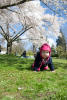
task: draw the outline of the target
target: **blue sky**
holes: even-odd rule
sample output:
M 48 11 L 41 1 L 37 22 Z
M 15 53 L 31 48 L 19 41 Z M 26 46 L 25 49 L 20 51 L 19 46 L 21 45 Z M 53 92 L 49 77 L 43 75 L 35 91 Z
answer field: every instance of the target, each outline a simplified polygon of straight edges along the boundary
M 66 39 L 66 44 L 67 42 L 67 21 L 66 24 L 65 22 L 63 26 L 62 24 L 62 30 Z

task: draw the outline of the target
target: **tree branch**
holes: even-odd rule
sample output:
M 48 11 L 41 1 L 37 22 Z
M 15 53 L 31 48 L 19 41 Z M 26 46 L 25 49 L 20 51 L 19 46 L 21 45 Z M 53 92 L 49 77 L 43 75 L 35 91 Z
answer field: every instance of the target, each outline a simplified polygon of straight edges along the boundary
M 6 6 L 6 4 L 2 6 L 0 6 L 0 9 L 6 9 L 8 7 L 15 6 L 23 3 L 27 1 L 32 1 L 30 0 L 20 0 L 22 1 L 17 0 L 19 1 L 12 4 L 7 4 Z
M 7 40 L 7 35 L 1 25 L 0 26 L 0 27 L 3 33 L 0 34 Z
M 24 30 L 22 30 L 18 32 L 12 39 L 12 42 L 20 33 Z
M 22 39 L 18 39 L 21 40 L 27 40 L 25 39 L 34 40 L 40 40 L 38 38 L 36 39 L 29 38 L 26 38 Z
M 21 34 L 21 31 L 19 35 L 19 33 L 12 39 L 12 43 L 14 41 L 24 33 L 28 30 L 34 27 L 32 27 L 32 26 L 28 28 L 23 31 Z
M 9 26 L 14 32 L 15 34 L 16 32 L 15 28 L 13 28 L 10 24 Z
M 42 3 L 52 11 L 57 14 L 59 14 L 59 12 L 58 12 L 47 5 L 47 3 L 46 3 L 41 0 L 40 0 Z
M 14 12 L 18 14 L 21 14 L 19 13 L 18 12 L 8 8 L 8 6 L 6 9 L 12 12 Z

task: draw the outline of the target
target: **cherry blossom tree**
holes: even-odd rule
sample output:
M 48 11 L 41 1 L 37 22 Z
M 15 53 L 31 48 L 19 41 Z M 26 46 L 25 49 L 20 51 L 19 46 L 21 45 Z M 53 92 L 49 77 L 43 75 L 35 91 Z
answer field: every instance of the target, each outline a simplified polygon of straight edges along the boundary
M 31 39 L 29 40 L 34 44 L 35 44 L 37 48 L 37 44 L 39 46 L 45 42 L 47 42 L 46 39 L 46 34 L 51 34 L 56 36 L 56 37 L 60 35 L 61 35 L 60 31 L 59 31 L 61 23 L 64 23 L 64 19 L 63 18 L 59 18 L 62 20 L 58 21 L 59 20 L 57 16 L 56 15 L 52 15 L 46 14 L 44 16 L 44 10 L 45 12 L 46 8 L 44 9 L 40 7 L 37 9 L 37 6 L 38 2 L 34 3 L 33 1 L 31 6 L 31 2 L 27 3 L 26 3 L 22 6 L 22 10 L 23 8 L 25 9 L 21 11 L 24 11 L 24 16 L 27 16 L 30 20 L 31 18 L 31 24 L 33 20 L 34 22 L 33 26 L 34 24 L 34 28 L 29 30 L 27 33 L 27 37 Z M 34 8 L 33 4 L 34 6 L 35 4 L 35 8 L 33 11 L 32 8 Z M 46 28 L 47 26 L 48 30 L 46 30 L 45 26 Z M 33 13 L 31 13 L 32 10 Z M 39 17 L 39 21 L 38 19 Z M 42 27 L 43 26 L 45 27 Z
M 41 46 L 41 43 L 45 42 L 46 38 L 45 39 L 44 35 L 50 33 L 52 32 L 50 31 L 53 31 L 54 35 L 58 36 L 59 34 L 59 28 L 60 24 L 58 22 L 57 16 L 49 15 L 50 14 L 44 15 L 44 10 L 45 12 L 46 8 L 42 8 L 40 5 L 40 4 L 39 0 L 33 0 L 35 1 L 27 0 L 4 0 L 6 1 L 2 0 L 4 1 L 1 0 L 0 3 L 0 32 L 2 36 L 6 39 L 7 43 L 7 53 L 11 53 L 12 47 L 12 43 L 20 36 L 24 33 L 26 32 L 28 33 L 27 36 L 33 43 L 33 44 L 37 44 L 37 46 L 39 42 Z M 58 5 L 59 3 L 60 5 L 59 1 L 57 0 L 58 1 L 57 3 L 56 0 L 54 0 L 56 2 L 53 2 L 53 0 L 45 0 L 41 0 L 45 5 L 55 13 L 58 13 L 55 11 L 58 11 L 56 7 L 56 10 L 50 8 L 53 7 L 50 5 L 54 5 L 54 6 L 59 8 Z M 12 27 L 18 23 L 21 23 L 22 28 L 21 29 L 17 34 L 17 32 L 15 28 L 16 27 Z M 48 27 L 48 31 L 45 29 L 45 26 Z M 10 30 L 9 32 L 10 29 L 14 32 L 10 34 Z M 43 25 L 44 27 L 42 27 Z M 29 2 L 26 2 L 27 1 Z
M 10 54 L 12 50 L 12 43 L 17 40 L 17 38 L 27 31 L 32 28 L 34 28 L 38 26 L 42 19 L 41 17 L 42 17 L 42 14 L 41 11 L 44 9 L 42 9 L 43 8 L 39 6 L 41 5 L 39 4 L 37 9 L 36 9 L 34 1 L 33 3 L 33 5 L 31 1 L 30 3 L 24 4 L 22 8 L 22 5 L 18 6 L 20 7 L 16 6 L 17 11 L 16 13 L 16 10 L 15 10 L 11 8 L 10 10 L 6 9 L 1 9 L 0 12 L 1 13 L 0 16 L 1 21 L 0 22 L 0 32 L 2 36 L 6 39 L 7 43 L 7 53 Z M 27 9 L 29 10 L 26 12 L 25 11 L 27 8 L 26 9 L 24 8 L 28 5 L 28 7 L 29 7 L 29 4 L 31 5 L 33 6 L 33 7 L 36 11 L 35 15 L 36 14 L 38 14 L 39 17 L 38 18 L 33 14 L 32 13 L 32 7 L 31 9 Z M 20 29 L 22 30 L 19 30 L 18 34 L 16 30 L 14 27 L 12 27 L 18 23 L 21 23 L 22 28 Z M 40 7 L 41 8 L 41 9 L 41 10 L 40 12 L 39 10 Z M 28 14 L 30 15 L 27 15 L 27 12 L 28 12 L 30 12 Z M 10 30 L 14 31 L 11 33 Z M 39 13 L 40 13 L 41 15 L 40 17 Z M 33 16 L 30 16 L 31 15 Z
M 61 10 L 59 11 L 62 12 L 66 15 L 67 15 L 67 6 L 66 8 L 67 4 L 67 0 L 33 0 L 34 1 L 40 1 L 44 3 L 44 5 L 45 5 L 54 12 L 58 14 L 60 13 L 57 11 Z M 0 0 L 0 9 L 9 8 L 7 7 L 14 6 L 25 3 L 25 2 L 32 1 L 32 0 Z
M 13 12 L 10 11 L 8 12 L 8 10 L 4 9 L 4 10 L 1 10 L 1 14 L 0 14 L 0 33 L 5 39 L 7 41 L 7 53 L 10 54 L 12 50 L 12 44 L 18 37 L 21 36 L 22 34 L 31 28 L 32 28 L 32 26 L 28 26 L 25 24 L 25 25 L 21 24 L 21 29 L 17 32 L 17 30 L 14 28 L 14 25 L 16 25 L 17 23 L 21 23 L 17 15 Z M 10 31 L 10 30 L 12 30 Z M 14 20 L 15 19 L 15 20 Z M 11 32 L 12 31 L 12 32 Z

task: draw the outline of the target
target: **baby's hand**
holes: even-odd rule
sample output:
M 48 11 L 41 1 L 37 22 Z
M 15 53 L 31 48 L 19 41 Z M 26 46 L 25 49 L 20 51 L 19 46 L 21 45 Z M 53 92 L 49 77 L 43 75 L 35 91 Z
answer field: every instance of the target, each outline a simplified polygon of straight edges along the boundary
M 52 71 L 50 72 L 54 72 L 56 71 Z
M 33 72 L 37 72 L 35 69 Z

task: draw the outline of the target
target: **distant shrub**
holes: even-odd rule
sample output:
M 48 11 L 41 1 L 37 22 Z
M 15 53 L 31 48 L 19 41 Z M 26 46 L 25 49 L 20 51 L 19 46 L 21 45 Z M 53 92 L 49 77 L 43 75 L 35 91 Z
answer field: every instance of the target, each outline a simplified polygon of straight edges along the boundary
M 31 56 L 34 55 L 32 51 L 27 51 L 27 56 Z
M 56 49 L 57 51 L 57 55 L 59 58 L 63 58 L 67 59 L 67 51 L 65 52 L 62 46 L 58 46 Z

